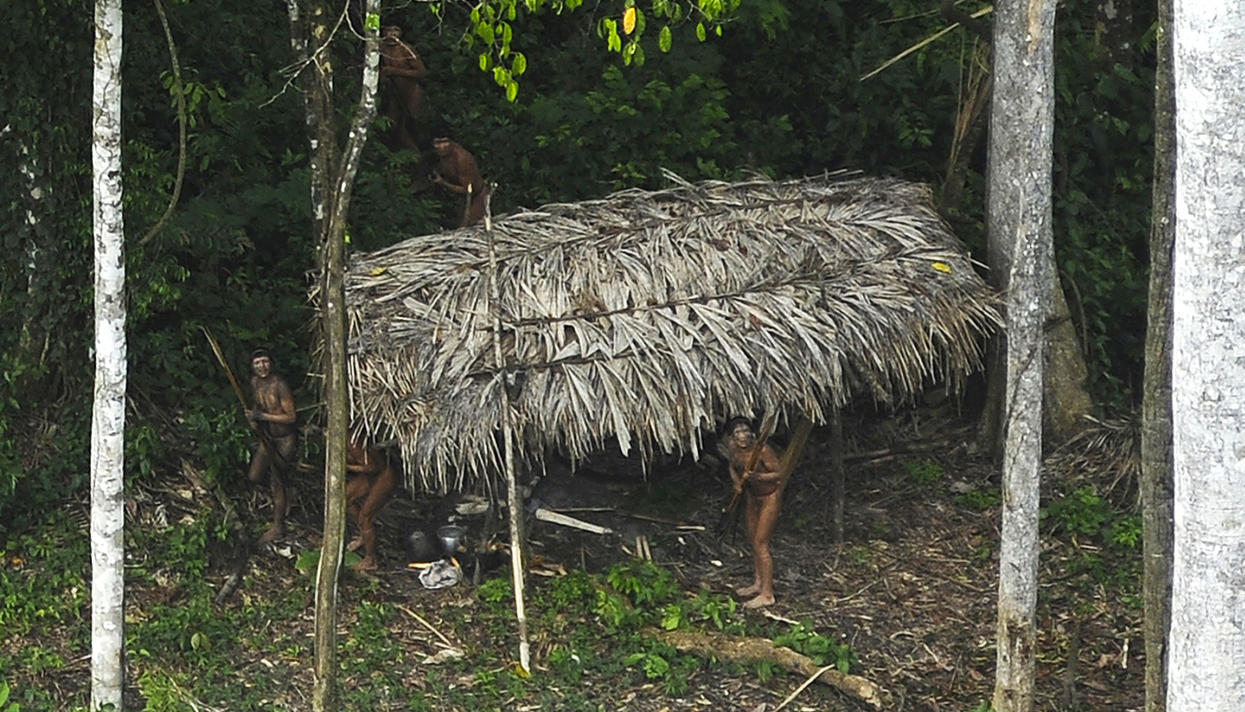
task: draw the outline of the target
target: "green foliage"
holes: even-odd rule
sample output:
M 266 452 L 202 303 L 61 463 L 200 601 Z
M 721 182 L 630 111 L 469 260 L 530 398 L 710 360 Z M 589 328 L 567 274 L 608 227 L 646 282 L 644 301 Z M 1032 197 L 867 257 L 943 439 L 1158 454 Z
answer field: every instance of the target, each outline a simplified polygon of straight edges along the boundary
M 635 560 L 614 565 L 606 574 L 605 579 L 613 589 L 627 597 L 633 605 L 651 607 L 676 598 L 680 593 L 679 586 L 670 572 L 649 561 Z
M 931 460 L 923 459 L 907 460 L 904 464 L 905 475 L 908 479 L 918 485 L 931 485 L 942 479 L 944 471 L 941 465 Z
M 6 562 L 0 569 L 0 629 L 9 634 L 21 634 L 40 624 L 81 619 L 88 600 L 89 588 L 87 581 L 86 563 L 89 559 L 89 543 L 72 521 L 59 513 L 40 522 L 38 533 L 24 533 L 5 542 L 0 550 L 0 559 Z
M 513 587 L 510 578 L 498 577 L 483 582 L 477 589 L 476 593 L 479 599 L 495 606 L 502 606 L 514 600 Z
M 644 673 L 644 677 L 649 680 L 661 680 L 666 695 L 677 696 L 686 692 L 688 676 L 701 664 L 696 658 L 681 654 L 671 646 L 651 638 L 642 638 L 639 644 L 640 648 L 623 658 L 626 665 L 640 670 Z
M 0 712 L 20 712 L 20 707 L 16 702 L 10 701 L 10 688 L 8 682 L 0 678 Z
M 1119 516 L 1113 521 L 1109 529 L 1108 538 L 1109 543 L 1121 549 L 1137 550 L 1142 540 L 1142 523 L 1140 515 L 1136 514 Z
M 1071 493 L 1052 502 L 1042 512 L 1040 516 L 1057 530 L 1072 534 L 1095 536 L 1100 534 L 1112 515 L 1109 503 L 1097 494 L 1091 486 L 1086 485 L 1079 488 Z
M 740 7 L 740 0 L 699 0 L 686 11 L 680 2 L 669 0 L 652 0 L 646 13 L 634 0 L 622 0 L 619 15 L 602 15 L 595 21 L 595 33 L 608 52 L 619 54 L 625 66 L 639 66 L 645 63 L 645 45 L 653 45 L 645 40 L 649 17 L 661 24 L 655 42 L 662 53 L 670 53 L 674 43 L 673 28 L 688 25 L 695 18 L 695 37 L 703 43 L 711 30 L 718 37 L 723 36 L 723 25 L 735 15 Z M 516 102 L 519 90 L 518 77 L 524 74 L 528 66 L 526 55 L 514 49 L 515 29 L 526 15 L 536 16 L 547 10 L 559 15 L 566 11 L 574 11 L 582 4 L 582 0 L 486 0 L 473 6 L 468 19 L 468 26 L 461 38 L 461 44 L 474 55 L 480 72 L 490 73 L 494 83 L 504 90 L 507 102 Z M 768 17 L 773 24 L 780 21 L 781 13 L 772 10 Z M 433 6 L 433 11 L 440 19 L 442 9 L 439 3 Z
M 841 672 L 846 673 L 859 662 L 847 642 L 837 642 L 818 633 L 810 624 L 800 623 L 790 627 L 788 631 L 773 638 L 775 644 L 789 648 L 810 657 L 819 666 L 833 664 Z
M 998 505 L 999 501 L 999 492 L 993 488 L 975 488 L 957 496 L 956 500 L 963 505 L 979 511 L 983 511 L 991 509 Z

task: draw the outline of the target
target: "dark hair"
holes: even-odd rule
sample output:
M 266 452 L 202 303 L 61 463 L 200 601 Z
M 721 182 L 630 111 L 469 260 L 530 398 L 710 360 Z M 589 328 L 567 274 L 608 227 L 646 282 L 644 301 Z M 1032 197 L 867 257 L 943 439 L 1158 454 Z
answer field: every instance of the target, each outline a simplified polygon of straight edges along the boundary
M 272 358 L 269 352 L 266 348 L 260 347 L 253 350 L 250 356 L 250 360 L 253 361 L 258 358 L 266 357 L 272 360 Z
M 724 426 L 723 433 L 725 436 L 729 436 L 741 425 L 745 426 L 755 433 L 755 429 L 750 419 L 741 416 L 729 419 Z

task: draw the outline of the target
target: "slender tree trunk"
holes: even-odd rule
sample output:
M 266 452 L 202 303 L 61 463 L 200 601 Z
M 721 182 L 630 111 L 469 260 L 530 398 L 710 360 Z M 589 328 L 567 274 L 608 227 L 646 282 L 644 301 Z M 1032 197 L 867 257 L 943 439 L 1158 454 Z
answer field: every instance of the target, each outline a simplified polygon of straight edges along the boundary
M 122 707 L 124 622 L 124 514 L 123 501 L 124 407 L 126 372 L 124 237 L 122 211 L 121 114 L 122 5 L 120 0 L 95 0 L 95 29 L 93 117 L 93 222 L 95 262 L 95 367 L 91 451 L 91 706 L 92 711 L 111 704 L 118 712 Z
M 1172 82 L 1172 0 L 1158 0 L 1158 16 L 1155 115 L 1155 153 L 1150 250 L 1150 267 L 1141 433 L 1141 485 L 1144 559 L 1143 574 L 1146 712 L 1164 712 L 1166 706 L 1167 671 L 1166 666 L 1168 628 L 1171 620 L 1170 599 L 1173 525 L 1172 518 L 1171 307 L 1172 251 L 1175 225 L 1174 202 L 1175 165 L 1174 144 L 1174 98 Z
M 1038 512 L 1042 435 L 1044 348 L 1044 326 L 1049 314 L 1052 288 L 1051 173 L 1053 122 L 1053 70 L 1054 0 L 1034 0 L 1030 4 L 1006 3 L 996 7 L 994 26 L 994 87 L 990 122 L 988 228 L 993 269 L 1006 276 L 1007 304 L 1005 347 L 1007 369 L 1002 418 L 1004 430 L 1002 528 L 1001 534 L 996 677 L 993 704 L 995 712 L 1029 711 L 1033 706 L 1038 543 Z
M 344 265 L 346 218 L 359 162 L 375 112 L 379 70 L 379 0 L 367 0 L 365 8 L 366 28 L 361 93 L 341 161 L 329 175 L 313 182 L 333 187 L 324 197 L 329 200 L 322 251 L 323 263 L 322 313 L 326 360 L 324 397 L 327 411 L 324 521 L 322 549 L 316 576 L 316 652 L 313 709 L 317 712 L 336 710 L 336 619 L 337 587 L 344 546 L 346 519 L 346 450 L 350 415 L 346 363 L 346 326 L 344 296 Z M 316 134 L 326 140 L 332 136 L 331 110 L 319 115 Z M 325 52 L 324 58 L 315 62 L 319 72 L 332 74 Z M 318 83 L 327 88 L 332 84 L 321 75 Z M 331 95 L 327 95 L 326 107 L 331 107 Z M 313 28 L 313 38 L 321 37 Z
M 1245 164 L 1245 4 L 1178 0 L 1174 4 L 1173 52 L 1176 123 L 1175 229 L 1172 300 L 1172 395 L 1174 490 L 1174 535 L 1167 705 L 1172 712 L 1235 712 L 1245 708 L 1245 479 L 1245 240 L 1242 233 L 1245 197 L 1240 168 Z

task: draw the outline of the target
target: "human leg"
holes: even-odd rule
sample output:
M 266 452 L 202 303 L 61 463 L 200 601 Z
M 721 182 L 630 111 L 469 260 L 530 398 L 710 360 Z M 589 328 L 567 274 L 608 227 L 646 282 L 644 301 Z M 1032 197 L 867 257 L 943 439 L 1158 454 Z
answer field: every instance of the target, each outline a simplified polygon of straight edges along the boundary
M 375 570 L 378 566 L 377 552 L 375 532 L 375 520 L 376 516 L 388 500 L 396 484 L 396 479 L 392 470 L 387 467 L 376 479 L 371 486 L 360 510 L 359 519 L 360 537 L 362 541 L 365 554 L 364 559 L 356 566 L 360 570 Z
M 360 517 L 361 510 L 360 501 L 367 497 L 371 485 L 370 478 L 365 475 L 357 475 L 348 479 L 346 495 L 347 508 L 350 519 L 354 521 L 356 528 L 360 532 L 346 546 L 346 551 L 354 551 L 363 545 L 362 528 Z
M 756 565 L 756 550 L 753 544 L 760 514 L 759 502 L 754 495 L 749 492 L 744 494 L 745 504 L 745 529 L 749 545 L 752 550 L 754 576 L 753 581 L 750 585 L 737 589 L 736 594 L 743 597 L 755 596 L 761 591 L 761 582 L 758 569 Z
M 297 447 L 297 436 L 293 434 L 275 439 L 275 446 L 278 457 L 271 459 L 269 470 L 273 508 L 273 522 L 270 528 L 260 539 L 261 543 L 272 542 L 285 535 L 285 519 L 289 509 L 289 504 L 287 483 L 288 474 L 292 466 Z
M 743 604 L 745 608 L 758 608 L 772 604 L 775 600 L 773 589 L 773 564 L 769 545 L 771 536 L 776 526 L 781 503 L 781 490 L 758 498 L 758 518 L 752 541 L 754 563 L 758 587 L 756 596 Z

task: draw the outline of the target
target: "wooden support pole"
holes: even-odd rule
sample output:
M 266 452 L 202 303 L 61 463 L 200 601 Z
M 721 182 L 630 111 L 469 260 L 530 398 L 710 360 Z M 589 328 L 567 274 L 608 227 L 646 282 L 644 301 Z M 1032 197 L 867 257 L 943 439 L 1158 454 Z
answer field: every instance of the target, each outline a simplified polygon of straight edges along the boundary
M 507 379 L 501 344 L 501 317 L 499 271 L 493 234 L 489 198 L 485 198 L 485 230 L 488 242 L 490 271 L 491 307 L 493 322 L 493 344 L 496 367 L 497 384 L 500 400 L 508 510 L 512 577 L 519 642 L 519 657 L 520 673 L 525 676 L 530 673 L 530 652 L 525 611 L 525 568 L 523 520 L 524 509 L 515 466 L 515 446 Z
M 830 414 L 831 481 L 831 490 L 832 516 L 834 543 L 842 544 L 844 537 L 845 479 L 844 447 L 843 436 L 842 412 L 840 408 L 832 407 Z

